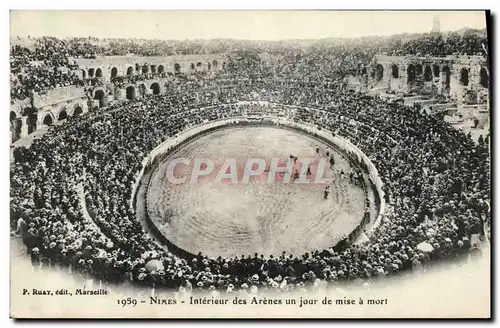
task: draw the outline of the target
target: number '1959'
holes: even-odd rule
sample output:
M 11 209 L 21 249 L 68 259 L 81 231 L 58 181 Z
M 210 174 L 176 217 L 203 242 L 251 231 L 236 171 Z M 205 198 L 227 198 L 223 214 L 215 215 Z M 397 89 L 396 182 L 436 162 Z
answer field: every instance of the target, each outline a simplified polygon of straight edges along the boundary
M 137 300 L 129 297 L 125 299 L 117 299 L 118 305 L 121 305 L 122 307 L 129 306 L 135 307 L 137 304 Z

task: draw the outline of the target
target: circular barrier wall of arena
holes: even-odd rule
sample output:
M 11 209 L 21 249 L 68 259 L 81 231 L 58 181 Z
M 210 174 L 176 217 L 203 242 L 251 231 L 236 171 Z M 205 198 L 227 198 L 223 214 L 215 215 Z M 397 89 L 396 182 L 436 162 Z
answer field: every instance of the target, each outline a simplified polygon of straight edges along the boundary
M 188 256 L 200 252 L 211 257 L 223 256 L 227 257 L 258 253 L 266 255 L 283 253 L 301 254 L 334 246 L 344 237 L 361 228 L 365 209 L 365 191 L 362 186 L 353 184 L 347 176 L 354 164 L 347 159 L 339 148 L 344 149 L 326 139 L 311 135 L 288 122 L 284 125 L 276 118 L 250 123 L 247 118 L 233 118 L 209 123 L 186 131 L 175 138 L 168 140 L 152 152 L 145 166 L 145 175 L 141 183 L 145 185 L 145 191 L 137 195 L 144 205 L 144 215 L 150 228 L 159 240 L 181 255 Z M 175 158 L 215 158 L 216 171 L 225 158 L 237 158 L 239 173 L 244 170 L 239 159 L 252 157 L 259 158 L 287 158 L 291 155 L 301 158 L 316 157 L 326 157 L 327 150 L 336 159 L 332 170 L 328 164 L 323 175 L 328 184 L 311 184 L 306 185 L 278 182 L 272 183 L 251 181 L 247 184 L 241 183 L 242 173 L 238 179 L 238 183 L 226 183 L 217 180 L 192 183 L 173 184 L 167 180 L 168 162 Z M 329 193 L 325 200 L 324 187 L 329 184 Z

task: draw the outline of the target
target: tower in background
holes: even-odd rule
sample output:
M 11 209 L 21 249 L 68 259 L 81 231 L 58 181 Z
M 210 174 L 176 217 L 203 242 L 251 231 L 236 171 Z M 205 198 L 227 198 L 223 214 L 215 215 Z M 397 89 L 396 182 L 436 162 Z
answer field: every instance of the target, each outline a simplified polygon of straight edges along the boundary
M 439 16 L 436 15 L 433 20 L 432 33 L 440 33 L 440 23 Z

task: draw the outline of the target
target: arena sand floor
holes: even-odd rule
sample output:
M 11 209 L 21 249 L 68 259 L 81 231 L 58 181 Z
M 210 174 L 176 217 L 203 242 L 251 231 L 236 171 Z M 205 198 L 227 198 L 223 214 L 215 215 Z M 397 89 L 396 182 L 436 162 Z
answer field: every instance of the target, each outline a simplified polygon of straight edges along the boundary
M 216 131 L 198 138 L 184 145 L 161 162 L 151 176 L 149 187 L 145 195 L 150 218 L 162 234 L 176 246 L 194 254 L 200 252 L 211 257 L 223 256 L 228 257 L 252 254 L 276 255 L 285 252 L 299 255 L 313 250 L 331 247 L 358 225 L 364 213 L 364 189 L 350 183 L 347 173 L 342 178 L 339 171 L 350 172 L 352 166 L 341 154 L 309 136 L 291 130 L 268 127 L 235 127 Z M 181 157 L 190 159 L 199 158 L 216 159 L 220 164 L 227 158 L 238 158 L 238 172 L 242 171 L 241 159 L 255 157 L 268 159 L 277 157 L 285 159 L 292 155 L 299 158 L 326 156 L 327 151 L 334 154 L 336 163 L 332 171 L 327 167 L 324 175 L 329 180 L 331 193 L 325 201 L 323 194 L 325 185 L 272 183 L 252 182 L 248 184 L 238 184 L 223 183 L 211 180 L 195 184 L 188 183 L 174 184 L 167 181 L 166 172 L 169 160 Z M 320 155 L 316 154 L 316 147 L 320 147 Z

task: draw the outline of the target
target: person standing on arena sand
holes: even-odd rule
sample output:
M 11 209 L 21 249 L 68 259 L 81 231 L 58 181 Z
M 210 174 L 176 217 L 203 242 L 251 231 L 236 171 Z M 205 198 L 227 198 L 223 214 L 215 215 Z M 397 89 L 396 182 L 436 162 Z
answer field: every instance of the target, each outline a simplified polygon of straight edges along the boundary
M 333 153 L 330 157 L 329 164 L 330 162 L 330 169 L 334 169 L 333 168 L 335 164 L 335 159 L 333 155 Z
M 329 187 L 330 186 L 326 186 L 324 190 L 324 199 L 326 200 L 328 197 L 330 192 Z

